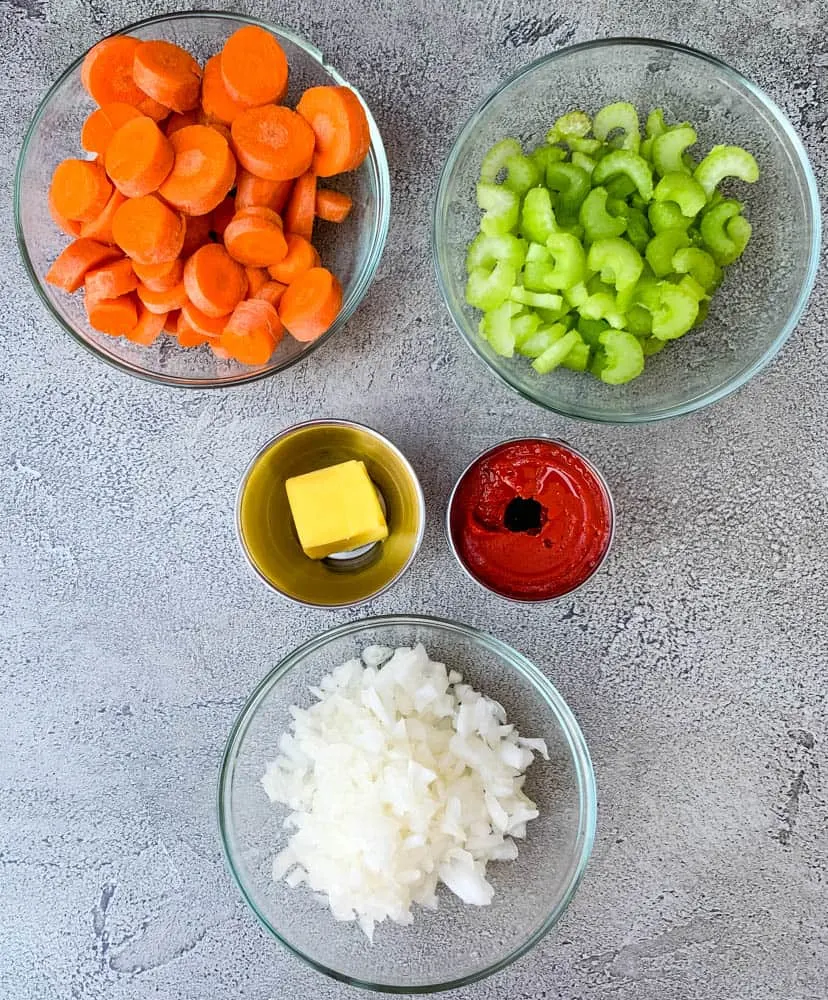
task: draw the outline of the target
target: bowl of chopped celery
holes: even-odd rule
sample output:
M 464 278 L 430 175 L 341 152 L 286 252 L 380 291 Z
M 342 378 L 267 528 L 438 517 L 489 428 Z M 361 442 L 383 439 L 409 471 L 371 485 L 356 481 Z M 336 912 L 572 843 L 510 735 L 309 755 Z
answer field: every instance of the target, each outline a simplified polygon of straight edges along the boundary
M 803 146 L 781 110 L 751 82 L 711 56 L 676 44 L 643 39 L 607 39 L 570 47 L 537 60 L 502 83 L 473 114 L 458 137 L 443 169 L 435 202 L 433 244 L 439 284 L 453 320 L 471 348 L 503 381 L 533 402 L 564 415 L 608 423 L 638 423 L 689 413 L 735 391 L 772 360 L 797 325 L 815 280 L 820 242 L 820 214 L 816 183 Z
M 230 734 L 219 778 L 219 821 L 226 859 L 243 896 L 268 932 L 320 972 L 358 987 L 393 993 L 428 993 L 466 985 L 498 971 L 530 950 L 556 923 L 574 895 L 586 867 L 595 835 L 596 803 L 595 779 L 583 734 L 565 701 L 542 671 L 502 641 L 466 625 L 430 617 L 399 615 L 353 621 L 311 639 L 279 662 L 250 695 Z

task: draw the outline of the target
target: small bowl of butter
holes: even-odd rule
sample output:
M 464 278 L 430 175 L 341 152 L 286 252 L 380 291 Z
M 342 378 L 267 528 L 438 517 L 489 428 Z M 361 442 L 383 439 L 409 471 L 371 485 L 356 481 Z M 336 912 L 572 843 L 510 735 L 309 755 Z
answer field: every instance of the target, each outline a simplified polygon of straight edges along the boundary
M 236 514 L 238 537 L 248 562 L 265 584 L 294 602 L 313 607 L 357 606 L 388 589 L 410 566 L 422 541 L 425 518 L 425 501 L 416 473 L 400 450 L 375 430 L 353 422 L 335 419 L 320 419 L 289 427 L 266 444 L 247 467 L 239 491 Z

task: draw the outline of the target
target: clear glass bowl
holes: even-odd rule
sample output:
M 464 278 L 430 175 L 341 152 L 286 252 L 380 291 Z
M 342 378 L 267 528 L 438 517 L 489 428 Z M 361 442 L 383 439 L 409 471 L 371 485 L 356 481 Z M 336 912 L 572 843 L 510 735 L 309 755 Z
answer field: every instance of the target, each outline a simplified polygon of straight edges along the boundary
M 471 627 L 430 617 L 391 616 L 366 619 L 333 629 L 304 644 L 275 667 L 250 696 L 230 734 L 221 769 L 218 808 L 223 845 L 232 872 L 247 902 L 267 929 L 299 957 L 330 977 L 364 988 L 397 993 L 426 993 L 466 985 L 502 968 L 532 948 L 561 916 L 582 877 L 594 841 L 596 798 L 593 770 L 583 735 L 561 695 L 537 668 L 506 644 Z M 259 782 L 267 764 L 278 755 L 278 740 L 290 723 L 289 706 L 310 704 L 308 686 L 373 643 L 395 647 L 422 642 L 431 657 L 460 670 L 475 688 L 501 702 L 522 734 L 547 739 L 551 761 L 536 760 L 527 773 L 526 791 L 538 804 L 541 816 L 530 824 L 517 861 L 491 865 L 488 871 L 496 891 L 490 907 L 466 906 L 441 887 L 439 909 L 433 913 L 416 907 L 414 923 L 404 928 L 386 921 L 376 929 L 373 947 L 355 923 L 338 923 L 305 886 L 294 889 L 271 879 L 272 857 L 285 843 L 284 813 L 271 805 Z
M 472 350 L 505 382 L 529 400 L 563 415 L 610 423 L 635 423 L 680 415 L 717 401 L 746 383 L 776 355 L 800 319 L 815 279 L 820 242 L 820 211 L 815 179 L 803 146 L 781 110 L 751 82 L 711 56 L 674 44 L 643 39 L 606 39 L 570 47 L 537 60 L 502 83 L 472 115 L 457 139 L 442 172 L 435 204 L 433 242 L 438 279 L 452 318 Z M 464 302 L 466 247 L 480 226 L 474 191 L 483 155 L 499 139 L 512 135 L 527 144 L 538 144 L 557 115 L 577 107 L 593 113 L 604 104 L 619 100 L 632 101 L 642 113 L 661 105 L 669 121 L 691 121 L 700 136 L 697 149 L 707 152 L 715 143 L 736 143 L 754 152 L 762 173 L 756 185 L 733 185 L 746 204 L 745 213 L 753 225 L 753 237 L 743 257 L 730 269 L 703 325 L 649 359 L 643 376 L 621 386 L 609 386 L 581 373 L 562 370 L 540 377 L 525 359 L 499 357 L 477 333 L 479 314 Z
M 314 239 L 325 265 L 337 275 L 343 286 L 343 306 L 337 319 L 328 332 L 316 341 L 305 345 L 286 335 L 272 359 L 263 367 L 253 368 L 215 358 L 209 348 L 183 349 L 172 338 L 163 336 L 150 348 L 136 346 L 123 338 L 113 338 L 92 329 L 87 322 L 82 294 L 69 295 L 43 282 L 52 261 L 70 239 L 56 227 L 49 214 L 47 194 L 54 166 L 64 158 L 85 156 L 79 142 L 81 125 L 94 106 L 80 83 L 81 56 L 68 68 L 46 94 L 25 137 L 17 168 L 15 196 L 15 217 L 18 242 L 30 278 L 49 311 L 70 335 L 100 358 L 129 373 L 157 382 L 192 387 L 216 387 L 245 383 L 284 370 L 336 335 L 354 313 L 373 279 L 388 233 L 390 206 L 390 179 L 383 143 L 371 113 L 366 106 L 371 134 L 371 149 L 363 165 L 356 171 L 333 179 L 333 186 L 352 195 L 354 207 L 345 224 L 317 226 Z M 164 39 L 182 45 L 202 62 L 219 51 L 231 33 L 247 24 L 256 24 L 274 33 L 285 50 L 291 70 L 287 103 L 294 107 L 304 89 L 317 85 L 351 85 L 325 61 L 321 52 L 292 31 L 252 18 L 215 12 L 190 12 L 151 17 L 118 32 L 148 39 Z

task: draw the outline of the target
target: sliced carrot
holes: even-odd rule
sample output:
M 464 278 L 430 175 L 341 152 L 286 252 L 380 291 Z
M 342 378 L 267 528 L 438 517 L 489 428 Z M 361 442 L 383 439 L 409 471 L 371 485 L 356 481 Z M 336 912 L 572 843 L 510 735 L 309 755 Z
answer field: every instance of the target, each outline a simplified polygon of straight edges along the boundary
M 144 116 L 129 121 L 117 130 L 108 146 L 105 158 L 106 171 L 119 191 L 131 198 L 138 198 L 156 191 L 173 168 L 175 155 L 172 143 L 161 131 L 155 122 Z
M 247 103 L 236 101 L 230 95 L 224 83 L 221 68 L 221 55 L 217 55 L 206 61 L 202 83 L 202 93 L 201 97 L 203 110 L 209 120 L 229 125 L 244 111 L 251 107 Z
M 138 110 L 143 114 L 151 118 L 159 124 L 164 123 L 171 113 L 171 109 L 149 96 L 145 96 L 138 106 Z
M 115 243 L 112 228 L 112 221 L 117 210 L 126 199 L 118 190 L 114 190 L 104 209 L 94 220 L 82 224 L 81 233 L 82 237 L 91 238 L 106 243 Z
M 49 191 L 49 199 L 55 210 L 60 216 L 73 221 L 87 222 L 96 218 L 105 207 L 112 193 L 112 186 L 103 169 L 97 162 L 77 159 L 66 159 L 57 165 L 54 171 Z
M 138 318 L 136 326 L 125 335 L 127 339 L 142 346 L 149 346 L 155 342 L 163 330 L 168 319 L 168 314 L 155 314 L 142 305 L 138 308 Z
M 283 230 L 283 224 L 281 216 L 273 210 L 264 206 L 252 206 L 248 208 L 237 210 L 234 214 L 234 218 L 239 217 L 258 218 L 263 219 L 275 225 Z
M 230 314 L 238 303 L 244 298 L 247 290 L 247 277 L 243 267 L 229 256 L 224 247 L 218 244 L 207 244 L 194 253 L 185 264 L 184 273 L 184 283 L 188 297 L 196 307 L 209 316 L 218 317 Z
M 267 267 L 283 259 L 287 253 L 288 248 L 280 221 L 274 212 L 274 218 L 263 217 L 258 213 L 270 211 L 260 208 L 241 210 L 236 214 L 225 230 L 224 237 L 225 246 L 230 256 L 246 266 L 259 267 Z
M 325 221 L 339 223 L 344 222 L 352 210 L 353 200 L 349 195 L 328 188 L 317 188 L 315 204 L 315 215 Z
M 270 181 L 259 177 L 244 169 L 240 169 L 236 181 L 236 197 L 235 202 L 236 210 L 260 206 L 269 208 L 278 213 L 282 211 L 287 201 L 293 186 L 293 180 Z
M 119 336 L 126 335 L 134 329 L 138 321 L 138 308 L 134 295 L 128 294 L 116 298 L 108 299 L 101 299 L 87 296 L 85 302 L 88 319 L 90 324 L 94 329 L 112 336 Z
M 81 70 L 81 82 L 87 92 L 97 104 L 103 106 L 112 102 L 119 102 L 138 107 L 147 95 L 136 83 L 133 74 L 134 53 L 140 44 L 140 40 L 131 36 L 118 35 L 102 40 L 89 51 L 84 59 Z
M 136 294 L 143 305 L 149 310 L 157 314 L 167 313 L 183 307 L 189 301 L 183 282 L 165 291 L 154 291 L 142 285 L 138 285 Z
M 283 48 L 271 33 L 257 26 L 249 25 L 234 32 L 227 40 L 220 56 L 220 68 L 223 81 L 228 93 L 233 100 L 251 107 L 280 102 L 287 92 L 288 76 L 288 63 Z
M 215 357 L 221 360 L 231 360 L 231 355 L 225 349 L 220 346 L 220 342 L 216 340 L 209 341 L 209 346 Z
M 212 224 L 212 214 L 196 216 L 185 216 L 186 230 L 184 243 L 181 254 L 185 259 L 210 240 L 210 236 Z
M 262 285 L 259 289 L 252 297 L 257 299 L 261 299 L 268 302 L 275 307 L 278 307 L 280 301 L 287 288 L 287 285 L 274 281 L 269 281 Z
M 284 214 L 284 227 L 286 232 L 295 233 L 310 241 L 312 236 L 312 232 L 315 215 L 316 192 L 317 188 L 316 175 L 311 171 L 307 171 L 296 180 Z
M 165 134 L 170 139 L 174 133 L 186 127 L 198 124 L 198 110 L 194 109 L 186 112 L 174 112 L 167 121 L 165 128 Z
M 86 119 L 81 130 L 81 145 L 86 150 L 100 155 L 104 155 L 112 138 L 117 130 L 128 121 L 141 116 L 141 112 L 134 106 L 121 102 L 111 102 L 93 111 Z
M 200 123 L 215 131 L 224 138 L 228 145 L 231 145 L 232 141 L 232 136 L 230 127 L 222 123 L 216 122 L 209 119 Z
M 241 166 L 257 176 L 270 180 L 288 180 L 299 176 L 308 170 L 314 157 L 315 136 L 311 127 L 299 114 L 287 108 L 270 104 L 246 111 L 236 118 L 231 129 L 234 150 Z
M 255 297 L 257 291 L 266 283 L 271 279 L 267 270 L 261 267 L 247 266 L 245 269 L 248 280 L 248 286 L 247 297 Z
M 190 326 L 182 312 L 179 316 L 177 326 L 176 335 L 180 346 L 190 348 L 200 346 L 211 339 L 199 333 Z
M 215 129 L 201 125 L 193 125 L 175 132 L 170 141 L 174 150 L 175 158 L 172 170 L 159 188 L 159 194 L 169 203 L 187 215 L 202 216 L 214 210 L 225 197 L 232 186 L 235 175 L 235 159 L 227 142 Z
M 204 336 L 217 339 L 223 331 L 227 321 L 227 317 L 212 317 L 203 312 L 189 301 L 181 309 L 182 316 L 193 330 Z
M 183 276 L 183 262 L 180 257 L 171 261 L 148 265 L 133 261 L 133 268 L 140 283 L 151 291 L 160 292 L 168 291 L 181 283 Z
M 131 261 L 127 259 L 122 259 L 104 265 L 87 273 L 84 283 L 86 298 L 99 299 L 114 299 L 134 291 L 138 286 L 138 280 L 133 269 Z
M 199 64 L 186 50 L 170 42 L 157 40 L 140 42 L 134 52 L 133 73 L 135 82 L 145 94 L 174 111 L 181 112 L 192 110 L 198 105 L 202 73 Z
M 320 86 L 307 89 L 297 105 L 297 112 L 309 123 L 315 134 L 315 152 L 313 158 L 313 170 L 319 176 L 326 177 L 356 169 L 365 160 L 370 148 L 370 133 L 367 117 L 361 101 L 350 88 L 342 86 Z
M 164 324 L 164 332 L 172 334 L 176 334 L 179 320 L 180 318 L 180 311 L 173 311 L 168 313 Z
M 66 247 L 53 263 L 44 278 L 47 282 L 70 293 L 77 291 L 83 283 L 88 272 L 120 257 L 122 253 L 118 249 L 90 239 L 81 238 L 74 241 Z
M 298 234 L 292 233 L 286 235 L 287 253 L 283 260 L 267 269 L 274 280 L 284 284 L 289 285 L 302 274 L 312 269 L 320 266 L 319 254 L 310 242 Z
M 284 335 L 284 327 L 275 308 L 266 301 L 259 299 L 249 299 L 236 306 L 226 325 L 219 341 L 219 346 L 228 352 L 230 356 L 244 364 L 255 366 L 263 365 L 268 361 Z
M 74 238 L 80 237 L 81 229 L 83 224 L 75 220 L 68 219 L 59 212 L 55 205 L 51 190 L 48 195 L 48 202 L 50 214 L 56 225 L 66 234 Z
M 210 231 L 212 237 L 219 241 L 223 240 L 226 229 L 236 213 L 233 198 L 227 196 L 211 214 Z
M 159 264 L 172 261 L 179 256 L 184 242 L 185 226 L 183 217 L 155 195 L 149 195 L 139 198 L 128 198 L 115 213 L 112 227 L 116 244 L 138 264 Z
M 315 340 L 328 330 L 338 315 L 342 304 L 342 289 L 336 277 L 327 269 L 318 267 L 310 270 L 301 275 L 288 287 L 279 304 L 279 315 L 284 325 L 294 338 L 303 342 Z

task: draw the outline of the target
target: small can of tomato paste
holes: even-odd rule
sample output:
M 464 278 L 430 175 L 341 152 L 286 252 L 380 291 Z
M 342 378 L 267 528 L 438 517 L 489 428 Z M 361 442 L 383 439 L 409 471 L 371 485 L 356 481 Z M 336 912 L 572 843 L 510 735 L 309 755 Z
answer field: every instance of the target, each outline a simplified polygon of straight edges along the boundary
M 514 439 L 498 444 L 475 459 L 461 475 L 450 497 L 447 514 L 447 533 L 453 553 L 466 573 L 484 588 L 507 600 L 529 603 L 554 601 L 580 588 L 599 569 L 611 546 L 614 530 L 614 507 L 610 491 L 602 475 L 585 457 L 563 441 L 541 437 Z

